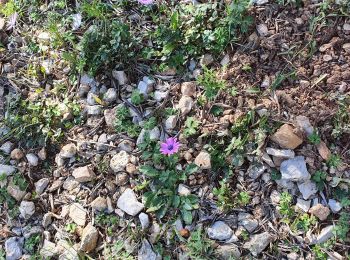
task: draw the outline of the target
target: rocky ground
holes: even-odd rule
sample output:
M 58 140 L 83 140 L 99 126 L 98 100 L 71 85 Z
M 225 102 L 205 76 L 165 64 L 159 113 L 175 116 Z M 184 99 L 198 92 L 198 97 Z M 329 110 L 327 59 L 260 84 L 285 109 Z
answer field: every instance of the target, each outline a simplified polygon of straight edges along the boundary
M 7 16 L 0 20 L 1 51 L 0 106 L 2 125 L 0 129 L 1 158 L 0 165 L 0 259 L 260 259 L 348 259 L 350 255 L 350 141 L 350 22 L 349 13 L 343 13 L 318 1 L 304 1 L 299 9 L 292 5 L 258 0 L 248 10 L 255 20 L 249 32 L 219 55 L 206 54 L 187 63 L 185 72 L 170 70 L 161 73 L 139 66 L 132 69 L 121 69 L 117 66 L 92 76 L 87 73 L 74 73 L 62 58 L 63 50 L 52 49 L 52 32 L 29 30 L 32 39 L 24 32 L 30 25 L 22 24 L 17 28 L 6 28 Z M 158 148 L 170 137 L 176 137 L 180 144 L 179 151 L 171 156 L 162 155 Z M 34 41 L 45 56 L 30 55 L 25 50 Z

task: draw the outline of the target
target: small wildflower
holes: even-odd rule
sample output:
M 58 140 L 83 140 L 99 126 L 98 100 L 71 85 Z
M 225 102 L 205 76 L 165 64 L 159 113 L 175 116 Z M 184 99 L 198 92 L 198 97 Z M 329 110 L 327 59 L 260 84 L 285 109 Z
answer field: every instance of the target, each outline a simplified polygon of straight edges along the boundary
M 172 138 L 168 138 L 165 142 L 161 144 L 161 146 L 160 150 L 163 155 L 171 155 L 177 152 L 178 152 L 180 144 L 179 143 L 176 138 L 170 137 Z
M 142 4 L 147 5 L 153 4 L 153 0 L 138 0 L 138 2 Z
M 16 12 L 14 13 L 10 16 L 8 21 L 7 24 L 7 30 L 10 30 L 15 28 L 18 16 L 18 13 Z

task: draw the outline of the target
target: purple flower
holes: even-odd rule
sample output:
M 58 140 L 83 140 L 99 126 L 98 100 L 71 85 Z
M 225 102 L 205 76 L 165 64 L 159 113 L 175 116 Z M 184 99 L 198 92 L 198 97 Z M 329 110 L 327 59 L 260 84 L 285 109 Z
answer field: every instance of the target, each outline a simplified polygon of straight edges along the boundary
M 161 146 L 160 150 L 163 155 L 171 155 L 177 152 L 178 152 L 180 144 L 177 140 L 176 138 L 171 137 L 167 139 L 166 140 L 165 142 L 161 144 Z
M 147 5 L 153 4 L 153 0 L 138 0 L 138 2 L 142 4 Z

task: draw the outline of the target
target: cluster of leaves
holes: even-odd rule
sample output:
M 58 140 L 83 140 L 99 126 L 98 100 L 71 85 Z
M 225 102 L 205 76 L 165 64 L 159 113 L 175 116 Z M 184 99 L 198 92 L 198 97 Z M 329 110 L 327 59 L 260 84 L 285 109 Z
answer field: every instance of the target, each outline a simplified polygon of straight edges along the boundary
M 185 124 L 184 135 L 187 137 L 197 134 L 196 133 L 200 124 L 200 122 L 193 117 L 188 117 L 186 120 Z
M 31 255 L 35 253 L 38 248 L 41 241 L 41 236 L 38 234 L 34 235 L 33 235 L 26 239 L 24 245 L 24 249 Z
M 135 137 L 139 135 L 140 131 L 140 127 L 137 125 L 133 124 L 132 120 L 131 119 L 129 110 L 125 105 L 118 107 L 116 111 L 116 119 L 114 123 L 115 129 L 117 133 L 127 133 L 131 137 Z
M 7 102 L 7 111 L 4 122 L 11 130 L 9 134 L 19 140 L 25 141 L 24 145 L 31 147 L 37 145 L 43 146 L 46 143 L 50 141 L 54 143 L 60 140 L 63 135 L 64 131 L 70 128 L 74 125 L 79 124 L 81 119 L 80 107 L 76 101 L 71 102 L 67 99 L 64 99 L 62 103 L 50 98 L 39 98 L 34 101 L 24 100 L 19 97 L 12 97 L 9 95 Z M 73 117 L 65 117 L 69 112 Z
M 204 72 L 203 75 L 200 75 L 197 80 L 199 85 L 203 87 L 205 91 L 204 93 L 206 98 L 210 100 L 213 100 L 218 94 L 218 92 L 226 87 L 226 84 L 224 80 L 217 79 L 217 75 L 215 71 L 210 69 L 204 68 Z
M 291 217 L 294 215 L 294 211 L 291 206 L 292 206 L 292 202 L 293 198 L 288 192 L 283 192 L 281 195 L 279 205 L 279 210 L 282 215 L 285 216 L 284 220 L 285 222 L 289 222 Z
M 249 3 L 247 0 L 241 1 L 232 1 L 228 3 L 213 1 L 196 5 L 188 3 L 173 3 L 160 6 L 161 15 L 152 14 L 153 22 L 156 28 L 154 31 L 149 32 L 145 38 L 151 39 L 153 44 L 152 47 L 145 48 L 144 53 L 144 58 L 157 58 L 163 61 L 161 68 L 182 68 L 189 58 L 197 57 L 208 52 L 217 53 L 221 53 L 229 43 L 239 36 L 239 33 L 247 31 L 249 26 L 252 22 L 252 18 L 247 15 Z
M 143 184 L 139 186 L 139 190 L 148 186 L 150 190 L 143 194 L 145 201 L 145 207 L 147 208 L 147 212 L 154 212 L 159 219 L 163 218 L 170 209 L 174 210 L 179 209 L 183 219 L 187 225 L 192 223 L 192 210 L 199 208 L 197 197 L 194 195 L 180 196 L 177 192 L 178 185 L 182 182 L 186 181 L 188 176 L 198 170 L 198 167 L 192 164 L 187 166 L 184 170 L 175 169 L 178 162 L 178 155 L 173 155 L 169 157 L 163 156 L 159 151 L 159 145 L 150 141 L 148 136 L 147 136 L 144 144 L 140 145 L 140 148 L 144 150 L 142 157 L 145 159 L 152 159 L 154 164 L 161 164 L 165 166 L 164 170 L 159 170 L 151 165 L 144 165 L 139 168 L 140 172 L 147 176 L 148 180 Z
M 339 101 L 339 105 L 338 110 L 334 118 L 334 125 L 332 133 L 333 136 L 337 138 L 341 137 L 344 134 L 350 134 L 350 108 L 349 110 L 350 102 L 350 98 L 348 97 L 341 97 Z
M 325 183 L 327 175 L 325 172 L 321 171 L 317 171 L 313 174 L 312 179 L 316 184 L 317 187 L 319 191 L 323 191 L 324 187 L 325 187 Z
M 102 213 L 101 213 L 97 215 L 96 216 L 95 220 L 97 225 L 99 225 L 99 226 L 107 229 L 107 233 L 110 235 L 112 234 L 114 229 L 118 226 L 119 220 L 117 217 L 118 216 Z
M 192 259 L 202 260 L 215 259 L 214 254 L 213 241 L 207 238 L 201 227 L 198 228 L 198 229 L 191 233 L 191 235 L 187 242 L 186 246 L 187 250 L 187 255 Z

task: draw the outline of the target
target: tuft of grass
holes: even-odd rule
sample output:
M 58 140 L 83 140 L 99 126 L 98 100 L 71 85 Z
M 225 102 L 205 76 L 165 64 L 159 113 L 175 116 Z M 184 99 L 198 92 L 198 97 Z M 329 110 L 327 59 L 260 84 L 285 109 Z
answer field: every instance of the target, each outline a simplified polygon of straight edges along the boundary
M 192 259 L 200 260 L 204 260 L 215 259 L 214 256 L 213 242 L 205 236 L 205 233 L 203 232 L 201 227 L 199 227 L 196 231 L 192 232 L 191 235 L 188 240 L 186 245 L 187 251 L 187 255 Z
M 209 100 L 214 100 L 218 94 L 220 90 L 225 89 L 226 85 L 225 81 L 217 78 L 217 75 L 215 71 L 211 69 L 205 68 L 204 69 L 204 74 L 200 76 L 199 76 L 197 80 L 199 85 L 203 87 L 205 92 L 204 93 L 206 97 Z

